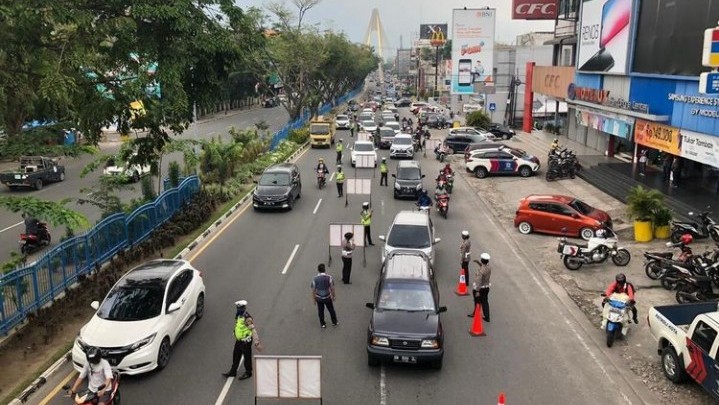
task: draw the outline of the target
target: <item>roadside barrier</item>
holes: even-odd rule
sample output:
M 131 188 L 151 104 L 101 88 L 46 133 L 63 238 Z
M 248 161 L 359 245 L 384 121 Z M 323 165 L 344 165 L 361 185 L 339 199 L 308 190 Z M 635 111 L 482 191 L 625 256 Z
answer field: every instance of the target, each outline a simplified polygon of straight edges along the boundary
M 498 399 L 498 405 L 505 405 L 505 394 L 502 392 L 500 392 Z

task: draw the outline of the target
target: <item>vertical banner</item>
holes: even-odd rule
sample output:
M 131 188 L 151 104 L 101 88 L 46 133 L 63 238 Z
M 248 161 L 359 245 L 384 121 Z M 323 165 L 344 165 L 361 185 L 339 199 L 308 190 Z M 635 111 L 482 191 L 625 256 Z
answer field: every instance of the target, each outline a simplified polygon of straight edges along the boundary
M 577 60 L 578 70 L 582 72 L 596 72 L 620 74 L 625 74 L 627 70 L 628 53 L 630 41 L 630 30 L 633 2 L 632 0 L 584 0 L 581 9 L 581 26 L 579 34 L 579 49 Z
M 452 63 L 451 94 L 470 95 L 474 93 L 474 83 L 483 83 L 494 86 L 493 67 L 496 9 L 454 9 L 452 24 Z

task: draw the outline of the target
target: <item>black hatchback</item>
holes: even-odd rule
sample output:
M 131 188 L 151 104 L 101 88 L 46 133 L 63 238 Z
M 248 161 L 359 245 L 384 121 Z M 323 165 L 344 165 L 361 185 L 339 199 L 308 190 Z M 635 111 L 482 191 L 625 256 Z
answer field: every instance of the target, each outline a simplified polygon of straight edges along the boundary
M 400 198 L 411 198 L 416 199 L 419 197 L 419 193 L 423 186 L 422 180 L 425 176 L 422 172 L 418 161 L 413 160 L 409 161 L 400 161 L 397 166 L 397 173 L 391 176 L 395 179 L 393 195 L 395 199 Z
M 254 209 L 287 209 L 291 210 L 294 207 L 295 201 L 301 197 L 301 187 L 302 187 L 300 175 L 297 165 L 290 163 L 282 163 L 270 167 L 265 170 L 259 180 L 255 182 L 257 185 L 252 197 Z

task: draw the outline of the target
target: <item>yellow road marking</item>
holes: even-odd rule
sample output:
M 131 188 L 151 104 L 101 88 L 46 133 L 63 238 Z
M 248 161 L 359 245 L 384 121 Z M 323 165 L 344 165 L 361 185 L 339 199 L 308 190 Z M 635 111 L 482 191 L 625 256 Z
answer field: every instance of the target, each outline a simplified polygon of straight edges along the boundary
M 50 402 L 61 389 L 65 385 L 78 373 L 74 369 L 70 374 L 65 377 L 49 394 L 38 404 L 41 405 L 45 405 Z

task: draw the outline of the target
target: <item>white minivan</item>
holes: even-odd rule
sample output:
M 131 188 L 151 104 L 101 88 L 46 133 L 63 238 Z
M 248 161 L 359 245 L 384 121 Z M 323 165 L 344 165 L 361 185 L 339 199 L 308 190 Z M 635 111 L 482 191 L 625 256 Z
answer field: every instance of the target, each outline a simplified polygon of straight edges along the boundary
M 434 263 L 434 245 L 442 240 L 435 237 L 433 224 L 430 217 L 427 213 L 418 211 L 403 210 L 396 214 L 392 224 L 389 229 L 387 235 L 380 235 L 378 238 L 386 243 L 382 252 L 382 259 L 383 263 L 388 253 L 396 250 L 417 250 L 422 252 L 430 258 L 431 263 Z

